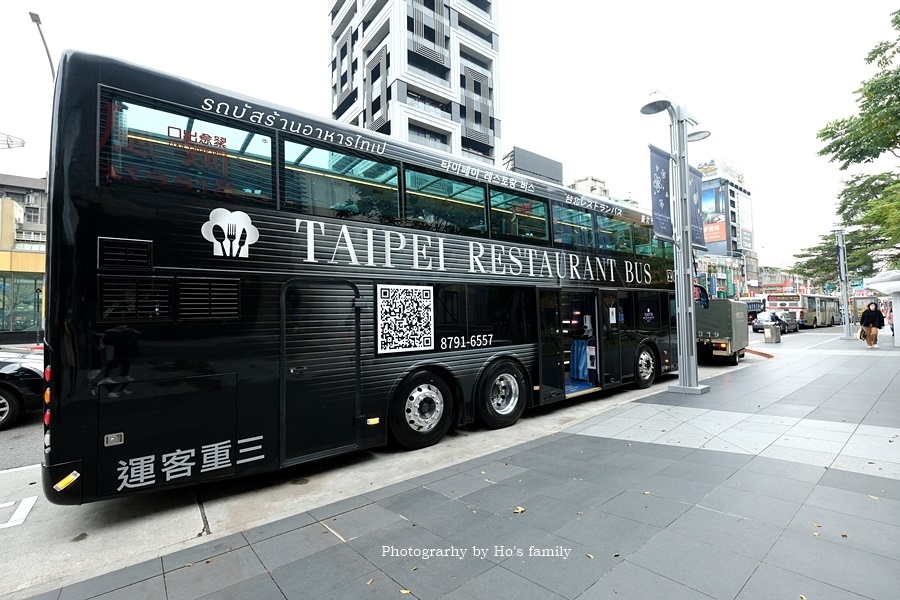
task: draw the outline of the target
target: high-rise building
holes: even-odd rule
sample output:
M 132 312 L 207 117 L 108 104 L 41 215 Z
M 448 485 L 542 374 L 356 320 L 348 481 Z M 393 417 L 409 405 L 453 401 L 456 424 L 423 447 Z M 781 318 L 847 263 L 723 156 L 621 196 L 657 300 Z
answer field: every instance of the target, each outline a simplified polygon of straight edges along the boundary
M 497 94 L 498 52 L 497 2 L 489 0 L 331 0 L 332 81 L 332 111 L 334 119 L 384 133 L 398 139 L 419 143 L 472 159 L 496 165 L 499 159 L 500 135 L 499 104 Z

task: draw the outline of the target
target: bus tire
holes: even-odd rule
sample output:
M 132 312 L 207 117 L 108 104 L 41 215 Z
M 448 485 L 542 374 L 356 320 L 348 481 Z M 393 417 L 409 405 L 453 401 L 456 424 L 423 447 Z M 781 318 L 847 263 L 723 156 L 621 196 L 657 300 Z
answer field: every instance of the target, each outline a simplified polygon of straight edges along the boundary
M 20 401 L 16 394 L 5 389 L 0 389 L 0 430 L 4 429 L 13 424 L 17 419 L 21 410 L 21 406 Z
M 645 389 L 649 387 L 654 383 L 657 372 L 657 363 L 656 356 L 652 349 L 647 344 L 642 344 L 638 349 L 635 358 L 635 368 L 634 372 L 635 378 L 634 384 L 637 389 Z
M 477 408 L 479 416 L 484 425 L 491 429 L 497 429 L 513 425 L 521 416 L 525 408 L 527 389 L 527 381 L 524 373 L 517 363 L 509 360 L 499 360 L 488 367 L 481 377 L 477 391 Z
M 452 391 L 445 381 L 434 372 L 422 370 L 414 373 L 401 384 L 391 404 L 389 419 L 390 430 L 395 440 L 402 446 L 408 449 L 420 449 L 437 443 L 450 428 L 452 421 L 454 404 Z

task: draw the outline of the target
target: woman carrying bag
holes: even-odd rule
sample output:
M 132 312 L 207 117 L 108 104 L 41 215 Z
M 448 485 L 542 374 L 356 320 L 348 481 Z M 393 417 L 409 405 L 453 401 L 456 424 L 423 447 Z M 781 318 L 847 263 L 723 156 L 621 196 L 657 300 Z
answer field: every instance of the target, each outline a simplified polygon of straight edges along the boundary
M 865 311 L 861 314 L 860 321 L 860 326 L 864 328 L 865 332 L 865 339 L 868 347 L 878 349 L 878 332 L 884 325 L 884 315 L 878 310 L 876 302 L 870 302 Z

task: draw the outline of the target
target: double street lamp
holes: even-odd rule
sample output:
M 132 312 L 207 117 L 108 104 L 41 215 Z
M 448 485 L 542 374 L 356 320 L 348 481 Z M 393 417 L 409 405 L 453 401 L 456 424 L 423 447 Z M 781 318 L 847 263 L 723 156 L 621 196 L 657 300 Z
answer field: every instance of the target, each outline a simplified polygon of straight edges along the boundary
M 835 226 L 832 230 L 835 235 L 839 272 L 841 295 L 841 303 L 843 311 L 842 323 L 843 327 L 843 334 L 842 339 L 854 339 L 851 330 L 852 320 L 854 315 L 851 313 L 849 293 L 849 275 L 847 263 L 847 258 L 846 245 L 844 236 L 845 232 L 844 228 Z
M 698 122 L 688 114 L 684 105 L 676 104 L 658 93 L 654 93 L 650 102 L 641 108 L 641 113 L 650 115 L 667 110 L 671 123 L 670 130 L 671 158 L 675 164 L 674 174 L 672 178 L 674 207 L 672 211 L 675 253 L 675 265 L 678 378 L 678 385 L 669 386 L 668 391 L 686 394 L 702 394 L 709 391 L 709 385 L 699 385 L 694 313 L 693 274 L 693 246 L 689 191 L 688 142 L 702 140 L 711 134 L 707 131 L 687 132 L 687 126 L 698 126 Z
M 29 14 L 32 22 L 36 24 L 44 46 L 46 51 L 51 70 L 52 77 L 55 82 L 55 74 L 55 70 L 51 56 L 44 36 L 41 27 L 41 21 L 40 16 L 36 13 L 30 12 Z

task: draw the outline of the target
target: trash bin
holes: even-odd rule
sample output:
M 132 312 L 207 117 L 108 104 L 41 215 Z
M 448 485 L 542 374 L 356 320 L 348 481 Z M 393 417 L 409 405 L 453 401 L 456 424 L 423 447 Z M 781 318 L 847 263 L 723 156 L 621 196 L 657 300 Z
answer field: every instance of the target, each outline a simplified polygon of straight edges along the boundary
M 781 331 L 780 327 L 776 324 L 770 323 L 766 323 L 764 326 L 764 337 L 765 343 L 781 343 Z

